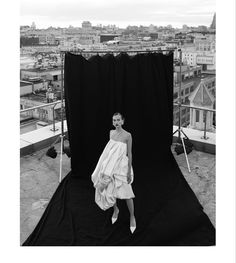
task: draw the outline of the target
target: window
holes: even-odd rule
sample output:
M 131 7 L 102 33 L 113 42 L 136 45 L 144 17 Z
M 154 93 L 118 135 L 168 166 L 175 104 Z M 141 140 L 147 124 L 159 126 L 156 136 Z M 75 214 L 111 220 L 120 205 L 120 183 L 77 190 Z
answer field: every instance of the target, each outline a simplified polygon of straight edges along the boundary
M 185 104 L 189 104 L 189 99 L 187 95 L 185 98 Z
M 199 110 L 196 110 L 196 122 L 199 122 Z
M 194 88 L 194 86 L 191 86 L 190 88 L 190 92 L 193 92 Z
M 54 75 L 56 76 L 53 76 L 53 81 L 57 81 L 58 79 L 58 75 Z
M 173 98 L 176 99 L 178 98 L 178 94 L 179 93 L 175 92 Z
M 189 94 L 190 89 L 188 88 L 185 89 L 185 94 Z

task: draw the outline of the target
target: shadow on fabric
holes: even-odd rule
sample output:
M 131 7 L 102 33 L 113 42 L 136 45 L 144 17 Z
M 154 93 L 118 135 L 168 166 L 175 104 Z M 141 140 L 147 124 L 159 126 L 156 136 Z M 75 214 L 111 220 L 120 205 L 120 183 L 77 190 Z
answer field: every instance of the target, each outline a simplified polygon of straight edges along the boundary
M 87 60 L 82 56 L 69 53 L 65 54 L 65 90 L 66 112 L 71 153 L 71 171 L 62 181 L 55 192 L 37 226 L 25 242 L 23 246 L 104 246 L 204 246 L 215 245 L 215 230 L 196 197 L 184 178 L 171 152 L 173 121 L 173 54 L 166 55 L 160 54 L 139 54 L 132 56 L 122 53 L 117 56 L 109 54 L 102 56 L 94 56 Z M 117 111 L 122 113 L 126 118 L 124 129 L 132 133 L 133 143 L 132 151 L 133 157 L 134 181 L 132 185 L 136 197 L 134 199 L 137 228 L 133 235 L 129 231 L 129 214 L 125 201 L 118 200 L 118 205 L 120 212 L 117 222 L 112 226 L 111 222 L 112 208 L 105 211 L 101 210 L 95 203 L 95 190 L 91 181 L 91 175 L 105 146 L 109 139 L 109 130 L 113 129 L 112 124 L 112 114 Z

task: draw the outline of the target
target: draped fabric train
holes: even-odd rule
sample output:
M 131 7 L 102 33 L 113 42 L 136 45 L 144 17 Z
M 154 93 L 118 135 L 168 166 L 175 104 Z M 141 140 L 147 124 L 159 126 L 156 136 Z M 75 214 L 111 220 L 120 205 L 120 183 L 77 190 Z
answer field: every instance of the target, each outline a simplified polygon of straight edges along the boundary
M 95 169 L 92 175 L 91 174 L 91 179 L 95 188 L 95 201 L 101 209 L 105 210 L 113 206 L 116 202 L 116 198 L 123 199 L 135 198 L 131 185 L 134 177 L 133 170 L 131 166 L 131 181 L 129 185 L 127 182 L 128 162 L 127 149 L 127 144 L 122 142 L 110 139 L 103 151 L 99 159 Z

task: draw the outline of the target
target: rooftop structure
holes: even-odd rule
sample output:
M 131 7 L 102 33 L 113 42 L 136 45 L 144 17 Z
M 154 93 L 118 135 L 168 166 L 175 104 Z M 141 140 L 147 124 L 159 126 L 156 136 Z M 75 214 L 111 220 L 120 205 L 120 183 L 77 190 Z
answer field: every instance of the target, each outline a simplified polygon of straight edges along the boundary
M 21 96 L 21 100 L 25 100 L 23 99 L 37 102 L 45 103 L 47 102 L 45 94 L 45 92 L 41 92 L 37 94 L 32 93 L 25 95 Z

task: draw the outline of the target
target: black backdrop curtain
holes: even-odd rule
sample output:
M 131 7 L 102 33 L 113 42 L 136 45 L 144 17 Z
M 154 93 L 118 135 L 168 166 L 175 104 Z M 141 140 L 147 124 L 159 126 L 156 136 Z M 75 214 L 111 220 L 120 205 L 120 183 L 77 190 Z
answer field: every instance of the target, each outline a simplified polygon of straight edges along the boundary
M 109 54 L 102 56 L 96 55 L 87 60 L 83 56 L 66 53 L 65 58 L 65 88 L 66 112 L 71 153 L 71 171 L 63 180 L 54 194 L 36 228 L 23 245 L 143 245 L 175 246 L 182 245 L 215 245 L 215 230 L 196 197 L 184 178 L 171 152 L 170 147 L 172 142 L 173 90 L 173 54 L 166 55 L 154 53 L 129 56 L 124 52 L 117 56 Z M 133 235 L 129 231 L 129 214 L 125 201 L 117 200 L 120 211 L 118 221 L 113 226 L 111 222 L 112 208 L 104 212 L 94 202 L 94 190 L 91 180 L 91 175 L 104 148 L 109 139 L 109 131 L 112 127 L 112 114 L 118 111 L 123 113 L 126 119 L 124 129 L 131 132 L 133 140 L 132 152 L 133 156 L 134 181 L 132 185 L 136 197 L 134 199 L 137 228 Z

